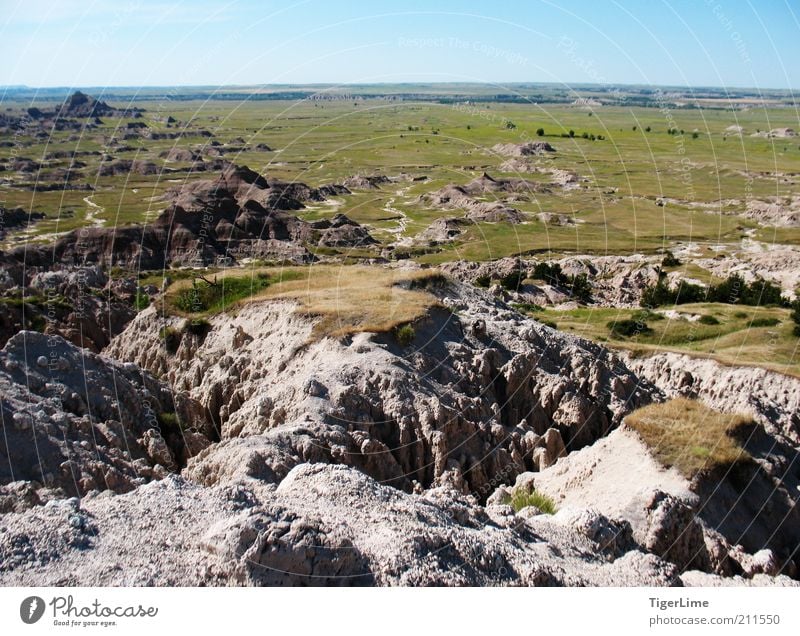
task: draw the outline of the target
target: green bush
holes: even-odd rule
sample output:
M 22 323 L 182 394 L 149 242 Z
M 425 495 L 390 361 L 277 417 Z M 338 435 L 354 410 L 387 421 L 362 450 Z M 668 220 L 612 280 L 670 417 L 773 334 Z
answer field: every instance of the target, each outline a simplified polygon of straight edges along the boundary
M 540 136 L 544 136 L 545 132 L 543 128 L 538 128 L 536 131 L 536 135 L 542 137 Z
M 150 304 L 150 299 L 148 295 L 138 290 L 133 302 L 134 307 L 137 311 L 141 311 L 147 308 Z
M 577 274 L 579 275 L 572 276 L 568 285 L 570 289 L 572 296 L 583 303 L 587 303 L 591 301 L 592 291 L 591 285 L 586 274 Z
M 405 324 L 395 329 L 394 334 L 396 341 L 402 346 L 408 346 L 412 344 L 416 336 L 414 327 L 410 324 Z
M 515 488 L 512 492 L 511 496 L 506 499 L 506 503 L 512 507 L 516 513 L 527 507 L 533 506 L 539 509 L 542 513 L 551 515 L 558 511 L 552 499 L 545 495 L 534 490 L 529 492 L 521 488 Z
M 622 319 L 620 320 L 607 322 L 607 325 L 612 335 L 618 337 L 631 337 L 645 333 L 651 333 L 652 329 L 644 321 L 629 319 Z
M 792 308 L 791 317 L 795 324 L 793 328 L 793 334 L 796 336 L 800 336 L 800 300 L 795 300 L 791 306 Z
M 211 324 L 206 320 L 202 318 L 194 318 L 196 319 L 187 320 L 184 326 L 184 332 L 203 338 L 211 329 Z
M 761 317 L 759 318 L 755 318 L 750 322 L 748 326 L 753 327 L 772 327 L 780 324 L 780 319 L 773 317 Z
M 715 316 L 705 314 L 700 316 L 698 320 L 699 323 L 705 325 L 717 325 L 721 323 Z
M 517 291 L 522 284 L 526 277 L 526 273 L 520 269 L 517 269 L 504 276 L 500 279 L 500 283 L 503 288 L 513 291 Z
M 671 251 L 667 251 L 663 258 L 661 263 L 663 267 L 676 267 L 682 264 L 680 260 L 676 257 L 674 255 Z
M 176 353 L 180 343 L 182 335 L 180 331 L 171 327 L 163 327 L 159 332 L 159 337 L 164 343 L 164 345 L 168 353 L 172 354 Z
M 255 275 L 227 276 L 218 281 L 210 281 L 194 278 L 191 287 L 180 292 L 174 302 L 177 308 L 187 313 L 219 312 L 224 311 L 237 301 L 250 297 L 269 286 L 271 277 L 264 273 L 259 273 Z

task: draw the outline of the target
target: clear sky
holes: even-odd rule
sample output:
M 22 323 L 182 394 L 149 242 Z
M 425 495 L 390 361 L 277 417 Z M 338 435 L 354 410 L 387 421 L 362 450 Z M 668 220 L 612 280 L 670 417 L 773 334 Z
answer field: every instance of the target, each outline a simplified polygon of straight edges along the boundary
M 255 0 L 0 0 L 0 84 L 25 84 L 31 86 L 104 86 L 414 82 L 471 81 L 498 83 L 518 81 L 576 83 L 584 82 L 775 88 L 800 88 L 800 2 L 796 0 L 488 0 L 289 1 Z

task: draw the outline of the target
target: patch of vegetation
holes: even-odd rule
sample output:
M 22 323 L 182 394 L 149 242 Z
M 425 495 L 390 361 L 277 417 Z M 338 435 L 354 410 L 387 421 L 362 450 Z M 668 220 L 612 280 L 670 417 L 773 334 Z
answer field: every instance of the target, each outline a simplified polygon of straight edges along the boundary
M 797 336 L 792 334 L 793 323 L 788 309 L 777 307 L 755 307 L 743 312 L 739 306 L 716 303 L 699 303 L 681 306 L 688 316 L 710 314 L 718 319 L 719 324 L 709 325 L 682 317 L 666 319 L 663 314 L 645 309 L 628 309 L 595 307 L 577 308 L 571 310 L 544 308 L 539 317 L 557 319 L 561 329 L 575 332 L 579 336 L 623 348 L 634 353 L 650 354 L 656 351 L 673 351 L 713 358 L 727 364 L 760 366 L 800 377 L 800 365 L 797 354 Z M 646 323 L 653 332 L 641 333 L 634 338 L 619 336 L 609 332 L 609 323 L 627 319 Z
M 712 302 L 756 306 L 785 305 L 786 301 L 782 296 L 780 287 L 768 281 L 758 279 L 748 284 L 739 274 L 733 274 L 724 281 L 715 285 L 711 285 L 706 289 L 700 286 L 682 281 L 675 287 L 670 287 L 663 275 L 656 284 L 645 289 L 640 304 L 644 307 L 656 307 L 669 304 L 681 304 L 701 302 Z
M 179 292 L 173 302 L 178 309 L 186 313 L 209 313 L 213 314 L 223 312 L 239 301 L 249 298 L 260 292 L 270 285 L 272 281 L 266 273 L 257 273 L 253 275 L 216 277 L 212 280 L 194 277 L 191 281 L 191 286 Z
M 475 279 L 474 284 L 479 287 L 488 288 L 491 284 L 491 279 L 489 275 L 480 275 Z
M 717 325 L 721 323 L 715 316 L 708 314 L 704 314 L 699 317 L 698 322 L 704 325 Z
M 518 303 L 511 303 L 511 306 L 518 311 L 528 313 L 541 312 L 544 308 L 534 303 L 524 302 Z
M 679 398 L 664 403 L 648 405 L 633 412 L 625 420 L 626 424 L 638 433 L 660 463 L 667 467 L 674 467 L 690 480 L 702 472 L 718 469 L 729 469 L 738 464 L 749 463 L 752 457 L 737 443 L 736 436 L 745 427 L 752 424 L 752 419 L 744 415 L 719 413 L 694 400 Z
M 137 291 L 133 301 L 133 306 L 137 311 L 141 311 L 145 309 L 149 306 L 151 301 L 148 295 L 141 291 Z
M 506 499 L 505 503 L 513 508 L 516 513 L 527 507 L 531 506 L 535 507 L 545 514 L 555 514 L 557 510 L 555 504 L 551 498 L 535 490 L 528 491 L 522 488 L 515 488 L 510 496 Z
M 653 330 L 644 321 L 631 319 L 621 319 L 608 322 L 607 326 L 613 336 L 628 338 L 643 334 L 652 333 Z
M 645 322 L 650 321 L 658 321 L 665 320 L 665 316 L 663 314 L 646 309 L 642 309 L 633 312 L 630 317 L 633 320 Z
M 515 269 L 501 278 L 500 281 L 500 285 L 507 290 L 518 291 L 528 274 L 521 269 Z
M 677 267 L 682 264 L 680 260 L 676 257 L 674 255 L 671 251 L 667 251 L 663 257 L 661 265 L 664 267 Z
M 162 412 L 157 414 L 156 418 L 162 434 L 179 433 L 183 431 L 183 426 L 177 414 L 173 412 Z
M 174 354 L 177 352 L 182 336 L 182 332 L 179 330 L 172 327 L 162 327 L 159 332 L 159 337 L 164 343 L 165 348 L 169 354 Z
M 555 329 L 559 328 L 556 322 L 551 320 L 541 318 L 533 317 L 533 319 L 542 324 L 555 330 Z
M 796 300 L 792 305 L 791 317 L 794 323 L 793 330 L 793 335 L 800 337 L 800 300 Z
M 183 328 L 184 332 L 194 335 L 201 338 L 205 337 L 211 329 L 211 325 L 208 320 L 201 318 L 194 318 L 186 321 Z
M 546 262 L 541 262 L 536 264 L 530 278 L 541 280 L 551 285 L 559 287 L 569 291 L 574 298 L 581 302 L 586 303 L 590 302 L 592 290 L 591 285 L 586 274 L 568 275 L 563 272 L 560 265 L 556 263 L 551 264 Z
M 240 296 L 235 302 L 241 304 L 263 299 L 290 301 L 295 304 L 296 312 L 316 318 L 313 337 L 340 337 L 359 332 L 377 332 L 386 333 L 424 316 L 431 308 L 440 304 L 438 300 L 429 290 L 447 280 L 435 269 L 404 270 L 362 265 L 315 265 L 265 269 L 243 276 L 234 270 L 220 274 L 214 281 L 219 289 L 224 289 L 224 300 L 217 301 L 220 292 L 213 291 L 207 310 L 199 314 L 181 311 L 176 300 L 187 297 L 184 293 L 198 287 L 205 293 L 208 285 L 201 279 L 193 285 L 187 280 L 175 282 L 166 292 L 167 306 L 191 318 L 200 319 L 231 307 L 234 297 Z M 260 279 L 264 285 L 258 293 L 251 293 L 251 283 Z M 244 294 L 229 295 L 231 289 Z
M 416 336 L 414 328 L 411 324 L 405 324 L 398 327 L 394 331 L 394 336 L 399 345 L 405 347 L 412 344 Z

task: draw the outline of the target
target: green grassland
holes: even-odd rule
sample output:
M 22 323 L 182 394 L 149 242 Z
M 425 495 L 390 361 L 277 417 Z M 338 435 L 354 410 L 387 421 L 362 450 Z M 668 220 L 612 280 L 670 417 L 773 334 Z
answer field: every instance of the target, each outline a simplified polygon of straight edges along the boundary
M 571 310 L 545 309 L 530 313 L 535 318 L 543 322 L 555 323 L 559 329 L 612 346 L 636 352 L 674 351 L 712 358 L 727 364 L 760 366 L 793 375 L 800 375 L 798 356 L 800 341 L 792 332 L 794 324 L 790 317 L 790 310 L 776 307 L 752 307 L 714 303 L 697 303 L 675 306 L 681 317 L 671 317 L 635 309 L 585 307 Z M 633 335 L 626 337 L 612 332 L 611 325 L 632 319 L 640 326 Z M 694 316 L 711 316 L 718 324 L 705 324 L 699 320 L 689 320 Z
M 581 177 L 580 189 L 550 188 L 549 192 L 533 193 L 512 205 L 528 213 L 550 212 L 572 216 L 575 226 L 560 226 L 533 219 L 520 225 L 481 223 L 472 226 L 453 243 L 417 252 L 417 259 L 434 264 L 460 258 L 480 260 L 522 253 L 539 254 L 655 252 L 679 241 L 736 246 L 747 232 L 764 241 L 800 244 L 800 228 L 764 228 L 736 214 L 744 207 L 716 202 L 783 195 L 796 191 L 795 175 L 800 174 L 800 140 L 750 137 L 754 131 L 797 126 L 794 111 L 784 108 L 737 110 L 603 106 L 592 109 L 561 104 L 457 104 L 369 99 L 323 102 L 242 100 L 137 101 L 146 111 L 142 119 L 152 130 L 168 130 L 157 118 L 172 116 L 179 122 L 169 130 L 210 130 L 216 141 L 245 149 L 225 153 L 224 158 L 277 178 L 317 185 L 338 182 L 353 174 L 370 174 L 426 176 L 427 181 L 399 181 L 338 198 L 336 205 L 319 205 L 302 212 L 306 218 L 320 218 L 340 212 L 370 226 L 377 238 L 386 242 L 418 233 L 439 216 L 459 216 L 457 210 L 428 209 L 418 198 L 449 183 L 463 184 L 487 171 L 494 176 L 519 176 L 547 183 L 548 174 L 501 175 L 499 167 L 506 159 L 490 151 L 496 143 L 518 143 L 535 139 L 538 127 L 557 152 L 533 160 L 539 167 L 573 171 Z M 83 181 L 90 183 L 95 191 L 36 192 L 0 185 L 3 204 L 43 212 L 49 217 L 15 239 L 34 240 L 90 223 L 110 225 L 147 222 L 164 207 L 163 192 L 188 179 L 208 178 L 209 174 L 184 172 L 97 177 L 98 155 L 86 155 Z M 99 128 L 80 134 L 56 131 L 49 140 L 0 149 L 0 162 L 17 155 L 39 161 L 54 150 L 107 151 L 116 158 L 149 160 L 168 170 L 187 167 L 158 158 L 160 153 L 173 147 L 202 149 L 211 139 L 194 135 L 175 140 L 121 140 L 124 151 L 105 147 L 104 140 L 119 133 L 128 121 L 107 118 Z M 741 137 L 725 132 L 728 126 L 741 125 L 746 132 Z M 11 181 L 36 180 L 36 174 L 23 176 L 4 173 Z M 271 153 L 253 149 L 259 142 L 271 146 Z M 47 170 L 65 165 L 63 160 L 48 162 Z M 398 233 L 401 215 L 406 216 L 404 233 Z M 692 205 L 697 203 L 718 204 L 706 210 Z M 582 139 L 584 132 L 604 140 Z M 669 199 L 664 207 L 655 202 L 661 197 Z M 561 137 L 573 129 L 575 138 Z M 685 133 L 668 134 L 669 127 Z

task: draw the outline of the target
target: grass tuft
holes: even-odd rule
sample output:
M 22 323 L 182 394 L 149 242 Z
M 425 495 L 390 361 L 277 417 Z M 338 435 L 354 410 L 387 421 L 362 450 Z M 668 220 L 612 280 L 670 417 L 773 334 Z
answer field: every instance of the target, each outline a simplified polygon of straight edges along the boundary
M 557 509 L 552 499 L 541 493 L 534 490 L 530 491 L 520 488 L 515 488 L 510 496 L 506 501 L 517 513 L 524 508 L 532 506 L 538 508 L 542 513 L 551 515 L 556 513 Z

